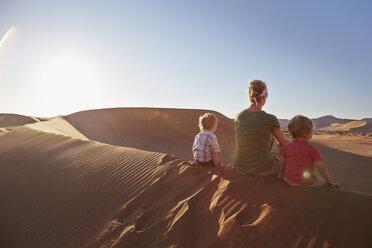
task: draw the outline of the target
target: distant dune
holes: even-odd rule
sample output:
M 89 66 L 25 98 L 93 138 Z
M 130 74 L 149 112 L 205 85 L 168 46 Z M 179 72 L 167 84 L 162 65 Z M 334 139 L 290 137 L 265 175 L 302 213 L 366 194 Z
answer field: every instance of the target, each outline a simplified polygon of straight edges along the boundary
M 39 121 L 38 119 L 34 117 L 30 117 L 16 114 L 0 114 L 0 128 L 2 127 L 6 127 L 24 125 L 30 123 L 38 122 Z
M 70 123 L 85 136 L 90 139 L 109 144 L 131 147 L 150 151 L 154 151 L 178 155 L 187 159 L 192 159 L 192 145 L 195 135 L 199 132 L 198 121 L 199 116 L 207 112 L 212 112 L 216 114 L 219 120 L 218 127 L 216 134 L 222 150 L 221 159 L 223 163 L 229 163 L 233 160 L 235 149 L 235 140 L 233 132 L 233 124 L 232 120 L 217 112 L 208 110 L 170 109 L 158 108 L 115 108 L 111 109 L 103 109 L 84 111 L 65 116 L 65 119 Z
M 312 120 L 315 126 L 316 129 L 321 128 L 329 126 L 335 123 L 344 124 L 353 121 L 352 119 L 343 119 L 337 118 L 331 115 L 327 115 L 322 117 L 313 119 Z
M 358 128 L 360 128 L 366 125 L 368 123 L 364 121 L 351 121 L 344 124 L 335 123 L 331 124 L 331 126 L 324 127 L 319 129 L 319 130 L 330 131 L 352 131 Z
M 319 118 L 311 119 L 314 124 L 314 128 L 317 130 L 328 131 L 348 131 L 356 133 L 364 132 L 368 132 L 372 133 L 372 118 L 365 118 L 361 120 L 343 119 L 337 118 L 331 115 L 327 115 Z M 288 119 L 279 119 L 279 124 L 280 122 L 281 129 L 286 130 L 288 129 L 288 125 L 289 121 Z
M 342 185 L 343 191 L 326 189 L 308 189 L 290 187 L 280 179 L 274 177 L 258 178 L 240 175 L 226 168 L 196 168 L 191 162 L 191 146 L 194 136 L 198 131 L 198 117 L 208 110 L 195 110 L 144 108 L 117 108 L 85 111 L 40 122 L 31 123 L 7 130 L 0 135 L 0 247 L 80 247 L 372 247 L 372 221 L 372 158 L 353 154 L 317 144 L 334 179 Z M 235 146 L 231 119 L 215 112 L 220 120 L 217 135 L 224 152 L 222 156 L 226 162 L 232 162 Z

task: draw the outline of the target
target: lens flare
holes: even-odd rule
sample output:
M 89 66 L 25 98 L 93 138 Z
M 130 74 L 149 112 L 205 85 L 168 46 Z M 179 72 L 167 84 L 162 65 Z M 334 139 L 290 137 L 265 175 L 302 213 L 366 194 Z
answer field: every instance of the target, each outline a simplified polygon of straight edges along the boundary
M 2 71 L 2 70 L 6 64 L 8 60 L 7 57 L 9 57 L 11 53 L 12 49 L 12 45 L 14 45 L 15 44 L 18 32 L 16 27 L 12 27 L 7 31 L 0 41 L 0 75 Z
M 311 177 L 311 173 L 308 171 L 304 171 L 302 176 L 303 176 L 304 179 L 309 179 Z
M 10 42 L 11 42 L 12 39 L 17 35 L 17 31 L 16 27 L 13 27 L 9 29 L 2 38 L 0 42 L 0 53 L 4 51 L 2 50 L 5 49 L 6 44 Z

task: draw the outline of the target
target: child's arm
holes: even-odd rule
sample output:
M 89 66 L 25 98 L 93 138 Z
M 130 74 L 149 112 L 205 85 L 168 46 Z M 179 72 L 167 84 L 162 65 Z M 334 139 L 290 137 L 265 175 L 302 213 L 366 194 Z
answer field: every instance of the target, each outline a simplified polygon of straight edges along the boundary
M 321 160 L 319 161 L 315 161 L 314 164 L 321 175 L 326 179 L 328 186 L 334 186 L 335 184 L 331 177 L 325 164 Z
M 218 152 L 212 152 L 212 158 L 214 163 L 216 167 L 219 167 L 220 166 L 218 156 Z
M 283 158 L 281 158 L 280 165 L 280 170 L 278 176 L 279 178 L 283 178 L 284 176 L 284 174 L 286 166 L 286 160 Z

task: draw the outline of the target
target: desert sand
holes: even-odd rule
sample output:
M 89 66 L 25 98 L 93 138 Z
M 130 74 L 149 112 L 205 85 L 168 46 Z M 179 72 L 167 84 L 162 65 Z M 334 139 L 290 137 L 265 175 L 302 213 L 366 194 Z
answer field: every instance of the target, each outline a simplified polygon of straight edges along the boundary
M 44 121 L 24 122 L 7 122 L 0 134 L 0 224 L 0 247 L 372 247 L 372 210 L 372 158 L 354 154 L 314 143 L 320 148 L 332 176 L 344 188 L 340 191 L 326 188 L 316 189 L 295 188 L 274 177 L 259 178 L 240 175 L 227 168 L 195 167 L 191 160 L 191 146 L 194 136 L 198 131 L 198 117 L 206 110 L 159 109 L 151 108 L 120 108 L 85 111 Z M 232 120 L 216 112 L 219 119 L 219 126 L 216 133 L 223 151 L 221 155 L 223 164 L 231 163 L 234 155 L 234 141 Z
M 372 133 L 367 135 L 355 134 L 348 134 L 344 135 L 337 133 L 331 133 L 329 134 L 321 134 L 313 135 L 312 141 L 316 143 L 343 151 L 360 155 L 368 157 L 372 157 Z
M 343 124 L 338 123 L 334 123 L 327 127 L 320 128 L 320 130 L 329 131 L 347 131 L 360 128 L 366 125 L 368 123 L 365 121 L 353 121 Z

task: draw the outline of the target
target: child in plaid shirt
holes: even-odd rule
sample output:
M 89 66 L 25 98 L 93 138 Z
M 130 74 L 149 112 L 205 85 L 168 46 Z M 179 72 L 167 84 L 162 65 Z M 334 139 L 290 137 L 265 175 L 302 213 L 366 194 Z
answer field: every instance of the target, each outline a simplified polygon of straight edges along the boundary
M 206 113 L 199 117 L 199 124 L 200 132 L 195 137 L 193 145 L 193 156 L 195 161 L 197 165 L 204 166 L 206 165 L 219 167 L 220 165 L 218 157 L 218 153 L 221 152 L 217 139 L 216 135 L 213 133 L 217 130 L 218 119 L 214 114 L 210 113 Z

